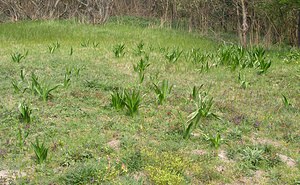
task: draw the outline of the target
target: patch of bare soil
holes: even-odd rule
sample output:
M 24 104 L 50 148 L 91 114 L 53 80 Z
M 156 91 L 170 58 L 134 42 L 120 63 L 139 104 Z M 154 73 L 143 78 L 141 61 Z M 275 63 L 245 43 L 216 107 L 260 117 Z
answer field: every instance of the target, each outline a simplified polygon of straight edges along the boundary
M 282 162 L 286 163 L 287 166 L 291 167 L 295 167 L 296 165 L 296 161 L 293 159 L 289 157 L 282 154 L 277 154 L 277 155 L 280 159 Z
M 121 144 L 120 140 L 115 139 L 111 141 L 106 144 L 111 148 L 115 150 L 119 150 L 121 145 Z
M 199 156 L 207 154 L 208 153 L 204 150 L 198 149 L 191 151 L 191 154 L 195 155 L 199 155 Z
M 254 174 L 253 176 L 249 177 L 243 177 L 239 179 L 235 182 L 230 184 L 231 185 L 260 185 L 266 184 L 267 180 L 265 176 L 264 177 L 265 173 L 265 172 L 261 170 L 257 170 Z
M 227 152 L 223 150 L 220 150 L 218 154 L 218 156 L 222 161 L 227 162 L 232 162 L 232 160 L 230 160 L 227 156 Z
M 265 144 L 267 145 L 271 145 L 275 147 L 280 147 L 281 145 L 281 143 L 276 141 L 270 140 L 272 139 L 260 138 L 253 138 L 251 139 L 254 144 L 258 144 L 265 145 Z
M 3 185 L 13 184 L 13 183 L 17 178 L 25 176 L 25 173 L 19 171 L 13 170 L 0 170 L 0 184 Z

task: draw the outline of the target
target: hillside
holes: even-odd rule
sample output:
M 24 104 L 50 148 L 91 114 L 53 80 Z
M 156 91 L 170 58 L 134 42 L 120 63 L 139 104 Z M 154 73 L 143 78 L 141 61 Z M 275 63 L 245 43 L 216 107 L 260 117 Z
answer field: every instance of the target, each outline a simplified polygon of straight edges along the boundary
M 244 48 L 234 45 L 226 44 L 194 34 L 175 30 L 150 27 L 143 28 L 135 25 L 119 25 L 113 22 L 100 26 L 73 23 L 69 21 L 37 21 L 0 24 L 0 178 L 0 183 L 7 183 L 11 180 L 19 184 L 300 184 L 300 178 L 300 113 L 300 55 L 299 50 L 280 48 L 265 49 L 260 47 Z

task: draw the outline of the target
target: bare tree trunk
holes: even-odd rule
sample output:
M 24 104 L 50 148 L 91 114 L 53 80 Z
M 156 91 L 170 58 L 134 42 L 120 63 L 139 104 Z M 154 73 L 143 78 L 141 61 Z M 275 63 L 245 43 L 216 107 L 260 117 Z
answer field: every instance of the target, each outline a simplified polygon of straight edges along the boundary
M 298 29 L 297 27 L 298 31 L 298 46 L 300 49 L 300 10 L 298 10 Z
M 166 3 L 165 11 L 163 16 L 161 18 L 161 23 L 160 27 L 163 27 L 168 18 L 169 4 L 169 0 L 167 0 Z
M 245 48 L 247 45 L 247 33 L 248 29 L 247 18 L 247 12 L 244 0 L 241 0 L 242 10 L 243 23 L 242 24 L 242 44 Z
M 192 21 L 192 17 L 191 14 L 188 20 L 189 24 L 188 27 L 188 31 L 191 32 L 192 32 L 192 26 L 193 28 L 192 24 L 193 22 Z
M 242 38 L 241 28 L 240 17 L 239 5 L 238 1 L 236 1 L 236 5 L 237 15 L 237 26 L 238 36 L 240 40 L 240 43 L 243 39 Z

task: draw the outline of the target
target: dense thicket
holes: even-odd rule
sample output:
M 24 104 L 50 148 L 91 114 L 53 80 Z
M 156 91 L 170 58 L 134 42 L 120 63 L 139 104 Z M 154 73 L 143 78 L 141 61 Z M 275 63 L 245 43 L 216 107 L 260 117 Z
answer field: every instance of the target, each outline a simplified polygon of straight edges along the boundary
M 85 22 L 90 22 L 96 24 L 105 22 L 111 16 L 124 15 L 150 17 L 160 20 L 160 26 L 167 26 L 184 28 L 190 31 L 198 31 L 204 33 L 212 32 L 216 33 L 225 32 L 234 32 L 238 34 L 243 45 L 262 43 L 268 45 L 275 43 L 287 43 L 293 45 L 300 45 L 300 0 L 203 0 L 25 0 L 0 0 L 0 12 L 2 20 L 9 19 L 13 21 L 24 19 L 64 19 L 75 18 L 80 21 Z

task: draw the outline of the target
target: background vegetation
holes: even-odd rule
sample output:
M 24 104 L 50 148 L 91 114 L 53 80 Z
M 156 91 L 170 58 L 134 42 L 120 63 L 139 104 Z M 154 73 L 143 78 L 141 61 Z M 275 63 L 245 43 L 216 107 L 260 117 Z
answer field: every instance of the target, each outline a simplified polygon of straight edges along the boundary
M 216 37 L 221 38 L 220 33 L 234 33 L 239 36 L 240 42 L 245 45 L 263 44 L 267 46 L 276 43 L 282 43 L 300 46 L 300 4 L 298 0 L 253 0 L 249 1 L 245 0 L 167 0 L 119 0 L 115 1 L 111 0 L 31 0 L 27 1 L 19 0 L 0 0 L 0 16 L 3 21 L 11 20 L 14 21 L 22 20 L 59 19 L 76 19 L 82 22 L 88 22 L 96 24 L 106 22 L 110 16 L 135 16 L 147 18 L 153 18 L 157 20 L 157 25 L 200 32 L 204 34 L 210 33 L 214 33 Z

